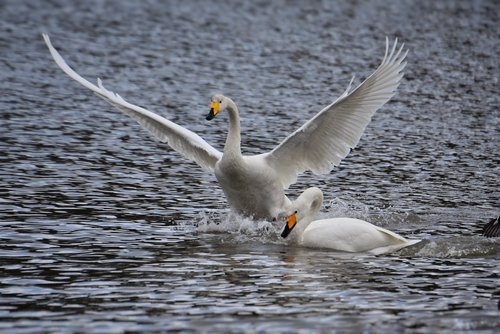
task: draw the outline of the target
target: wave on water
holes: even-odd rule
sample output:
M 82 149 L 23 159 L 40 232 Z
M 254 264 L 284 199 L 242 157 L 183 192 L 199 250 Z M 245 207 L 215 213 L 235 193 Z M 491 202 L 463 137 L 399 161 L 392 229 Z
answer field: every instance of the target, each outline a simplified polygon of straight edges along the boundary
M 500 252 L 500 240 L 489 239 L 481 236 L 453 236 L 449 237 L 437 236 L 437 237 L 425 240 L 414 247 L 407 248 L 400 251 L 399 254 L 404 256 L 419 257 L 446 258 L 485 258 L 499 258 Z

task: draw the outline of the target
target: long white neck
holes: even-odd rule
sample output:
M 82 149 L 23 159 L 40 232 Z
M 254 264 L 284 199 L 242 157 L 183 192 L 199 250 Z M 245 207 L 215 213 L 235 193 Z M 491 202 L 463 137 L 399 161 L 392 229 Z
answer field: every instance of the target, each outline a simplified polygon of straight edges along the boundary
M 237 107 L 235 103 L 230 99 L 226 97 L 227 101 L 227 110 L 229 117 L 229 128 L 224 149 L 224 154 L 235 155 L 241 155 L 241 149 L 240 144 L 241 140 L 240 131 L 240 123 L 239 112 Z
M 298 221 L 296 226 L 292 232 L 291 231 L 290 237 L 296 240 L 300 240 L 302 235 L 305 230 L 314 219 L 319 212 L 323 203 L 323 193 L 318 187 L 312 187 L 305 190 L 292 204 L 292 208 L 297 211 Z

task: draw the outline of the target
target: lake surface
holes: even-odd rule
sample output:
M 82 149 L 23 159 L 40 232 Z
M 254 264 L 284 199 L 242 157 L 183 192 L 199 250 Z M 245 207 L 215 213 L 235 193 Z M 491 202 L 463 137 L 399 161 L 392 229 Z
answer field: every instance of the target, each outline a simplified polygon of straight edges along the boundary
M 408 1 L 390 2 L 310 1 L 236 2 L 214 1 L 15 1 L 0 1 L 0 331 L 5 333 L 74 332 L 114 333 L 131 332 L 322 332 L 425 333 L 468 332 L 497 333 L 500 329 L 500 239 L 481 237 L 482 225 L 499 214 L 500 136 L 498 1 Z M 326 197 L 321 217 L 347 216 L 361 218 L 410 238 L 425 239 L 422 243 L 389 255 L 350 254 L 291 246 L 279 237 L 282 225 L 263 221 L 255 222 L 232 214 L 214 177 L 147 135 L 137 124 L 66 76 L 52 61 L 40 33 L 48 32 L 54 44 L 72 67 L 92 82 L 99 76 L 107 87 L 129 100 L 194 131 L 222 151 L 228 124 L 225 114 L 210 122 L 205 120 L 211 94 L 221 92 L 235 100 L 242 114 L 242 149 L 247 154 L 266 152 L 343 92 L 354 73 L 358 84 L 376 68 L 384 53 L 385 36 L 401 38 L 410 50 L 405 76 L 396 96 L 376 113 L 356 149 L 327 176 L 303 175 L 287 192 L 294 199 L 308 186 L 320 186 Z

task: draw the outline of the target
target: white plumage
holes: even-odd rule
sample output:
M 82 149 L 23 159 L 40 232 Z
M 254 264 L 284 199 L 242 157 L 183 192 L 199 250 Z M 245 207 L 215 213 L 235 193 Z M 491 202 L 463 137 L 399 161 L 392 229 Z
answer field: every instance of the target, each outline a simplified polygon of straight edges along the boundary
M 342 217 L 317 220 L 313 220 L 318 213 L 323 203 L 323 195 L 320 189 L 313 187 L 303 192 L 291 205 L 290 212 L 286 213 L 288 220 L 285 226 L 282 236 L 287 237 L 299 245 L 314 248 L 323 248 L 349 252 L 366 252 L 378 255 L 395 251 L 415 244 L 421 241 L 407 239 L 393 232 L 359 219 Z
M 335 101 L 317 114 L 270 152 L 253 156 L 242 156 L 240 146 L 240 123 L 238 109 L 232 100 L 222 95 L 212 96 L 212 102 L 220 111 L 227 110 L 229 117 L 229 129 L 223 153 L 218 151 L 195 133 L 152 112 L 126 101 L 118 95 L 106 89 L 99 79 L 97 86 L 84 79 L 68 66 L 57 50 L 53 47 L 48 36 L 44 33 L 43 37 L 56 64 L 69 76 L 136 121 L 159 141 L 168 143 L 172 148 L 188 159 L 193 160 L 205 170 L 214 172 L 232 208 L 240 213 L 258 218 L 276 217 L 278 213 L 289 207 L 291 203 L 284 192 L 296 179 L 300 173 L 309 170 L 316 174 L 326 173 L 339 164 L 357 144 L 364 130 L 374 113 L 393 96 L 401 80 L 407 52 L 402 53 L 404 44 L 396 51 L 397 39 L 389 53 L 389 43 L 387 39 L 385 56 L 376 71 L 354 90 L 349 91 L 351 86 Z

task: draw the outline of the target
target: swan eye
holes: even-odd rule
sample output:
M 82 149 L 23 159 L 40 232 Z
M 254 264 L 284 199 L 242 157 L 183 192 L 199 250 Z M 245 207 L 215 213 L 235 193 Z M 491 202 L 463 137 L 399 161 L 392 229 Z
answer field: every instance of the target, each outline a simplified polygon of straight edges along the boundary
M 220 100 L 219 103 L 222 103 L 222 100 Z
M 293 213 L 297 214 L 299 212 L 297 210 Z

